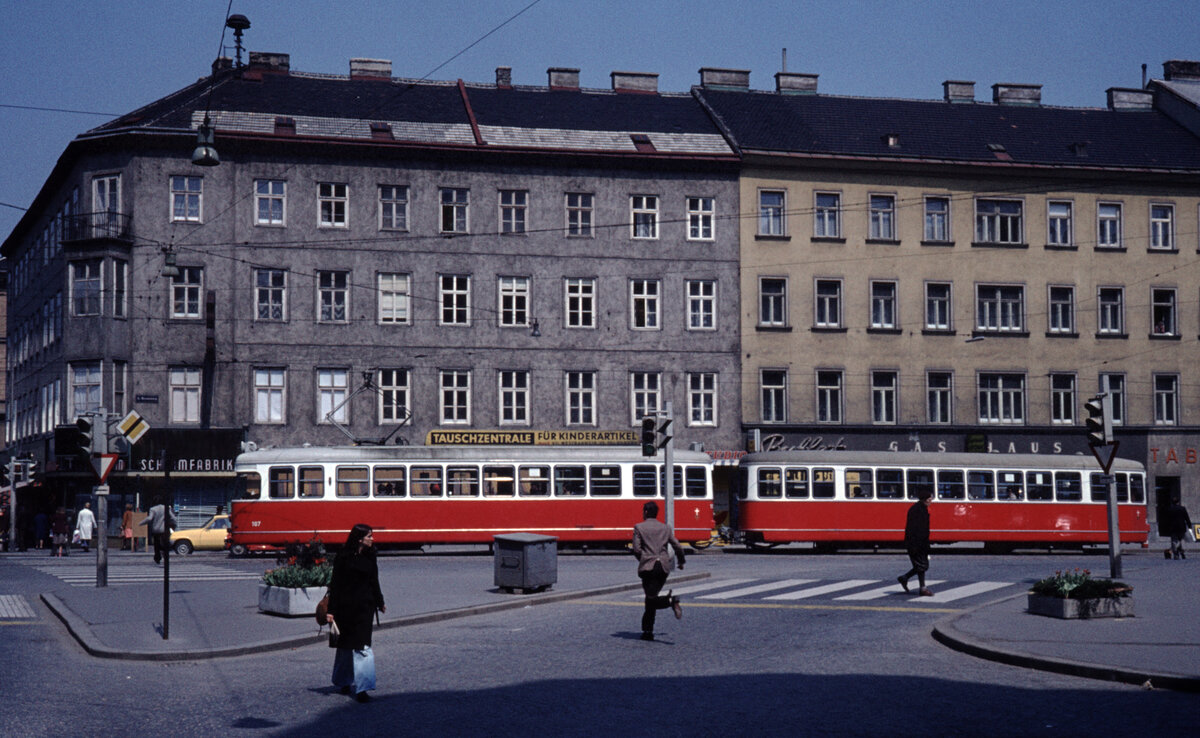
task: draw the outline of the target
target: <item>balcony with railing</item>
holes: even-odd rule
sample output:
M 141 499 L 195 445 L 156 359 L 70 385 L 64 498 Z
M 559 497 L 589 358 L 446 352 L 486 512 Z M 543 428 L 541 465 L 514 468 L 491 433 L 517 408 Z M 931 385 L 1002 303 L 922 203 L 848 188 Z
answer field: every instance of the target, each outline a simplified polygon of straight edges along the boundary
M 61 239 L 64 243 L 94 240 L 111 240 L 130 242 L 133 238 L 130 214 L 113 211 L 65 215 L 61 217 Z

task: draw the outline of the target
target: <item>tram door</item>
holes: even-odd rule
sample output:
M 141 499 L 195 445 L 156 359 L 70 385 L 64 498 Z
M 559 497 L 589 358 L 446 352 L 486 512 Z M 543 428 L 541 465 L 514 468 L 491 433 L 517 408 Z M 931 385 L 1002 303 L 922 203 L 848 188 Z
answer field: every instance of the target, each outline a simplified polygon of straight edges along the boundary
M 1157 532 L 1160 537 L 1166 537 L 1162 529 L 1162 522 L 1166 516 L 1166 511 L 1174 499 L 1178 499 L 1181 493 L 1180 477 L 1156 475 L 1155 480 L 1155 497 L 1156 519 L 1158 524 Z

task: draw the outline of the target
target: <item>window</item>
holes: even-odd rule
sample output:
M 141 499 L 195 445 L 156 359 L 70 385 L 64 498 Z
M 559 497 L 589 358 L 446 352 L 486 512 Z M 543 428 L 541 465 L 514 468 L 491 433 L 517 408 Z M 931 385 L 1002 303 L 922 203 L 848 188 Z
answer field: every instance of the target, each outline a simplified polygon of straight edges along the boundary
M 1107 389 L 1112 399 L 1112 424 L 1117 425 L 1124 425 L 1125 416 L 1125 374 L 1100 374 L 1100 391 L 1105 391 L 1105 383 L 1107 379 Z
M 112 316 L 118 318 L 123 318 L 127 316 L 128 287 L 128 262 L 124 260 L 114 259 L 112 263 Z
M 1023 314 L 1024 290 L 1021 286 L 979 285 L 977 289 L 977 331 L 1018 332 L 1024 331 Z
M 344 369 L 317 369 L 318 402 L 319 414 L 318 423 L 324 423 L 335 422 L 344 423 L 348 421 L 348 371 Z
M 289 499 L 295 496 L 295 472 L 294 467 L 271 467 L 269 470 L 268 495 L 270 499 Z
M 710 372 L 687 373 L 688 389 L 688 426 L 704 426 L 715 427 L 717 423 L 717 374 Z
M 1058 373 L 1051 373 L 1050 378 L 1051 382 L 1050 393 L 1051 423 L 1058 424 L 1073 425 L 1076 421 L 1075 415 L 1076 399 L 1076 378 L 1074 374 Z
M 566 211 L 567 233 L 568 237 L 591 237 L 593 233 L 593 195 L 589 193 L 566 193 Z
M 255 423 L 261 423 L 280 424 L 285 422 L 285 370 L 281 368 L 262 368 L 254 370 L 255 416 Z
M 842 284 L 840 280 L 826 280 L 816 280 L 815 305 L 815 326 L 819 328 L 841 328 L 841 313 L 840 309 Z
M 1178 402 L 1179 376 L 1174 374 L 1153 374 L 1154 394 L 1154 424 L 1159 425 L 1176 425 L 1178 421 Z
M 929 331 L 949 331 L 951 327 L 951 283 L 926 283 L 925 288 L 926 292 L 925 299 L 925 329 Z
M 201 318 L 201 294 L 203 283 L 203 269 L 199 267 L 180 267 L 180 274 L 172 278 L 172 318 Z
M 1110 335 L 1124 335 L 1123 308 L 1123 287 L 1100 287 L 1098 291 L 1098 333 Z
M 661 374 L 649 372 L 632 372 L 631 377 L 631 424 L 636 425 L 644 416 L 656 414 L 660 406 L 659 399 L 661 383 Z
M 336 470 L 336 480 L 335 493 L 337 497 L 367 497 L 370 489 L 369 472 L 369 466 L 339 466 Z
M 782 278 L 759 278 L 760 306 L 759 325 L 766 327 L 783 327 L 787 325 L 787 280 Z
M 318 274 L 319 310 L 318 321 L 325 323 L 333 322 L 340 323 L 347 322 L 349 313 L 348 302 L 349 293 L 348 280 L 348 272 L 319 270 Z
M 869 195 L 869 238 L 875 240 L 896 240 L 895 221 L 895 197 L 891 195 Z
M 469 371 L 461 370 L 441 370 L 440 375 L 440 415 L 442 424 L 451 425 L 470 425 L 470 405 L 471 377 Z
M 841 238 L 840 210 L 840 194 L 836 193 L 818 192 L 814 194 L 814 237 L 821 238 Z
M 202 183 L 203 177 L 183 176 L 172 176 L 170 180 L 171 192 L 171 220 L 175 222 L 201 222 Z
M 1054 334 L 1075 334 L 1074 309 L 1074 286 L 1049 286 L 1048 332 Z
M 70 301 L 73 316 L 99 315 L 101 310 L 101 285 L 102 263 L 101 259 L 92 259 L 84 261 L 71 262 L 71 297 Z
M 817 371 L 816 378 L 817 422 L 828 423 L 842 423 L 842 394 L 843 376 L 841 371 Z
M 932 424 L 949 424 L 953 422 L 952 402 L 953 396 L 953 375 L 949 372 L 931 371 L 926 374 L 927 408 L 927 421 Z
M 441 221 L 440 229 L 442 233 L 467 233 L 469 229 L 469 190 L 462 188 L 441 188 L 440 193 Z
M 411 275 L 403 273 L 379 273 L 378 278 L 378 318 L 380 323 L 394 325 L 411 323 Z
M 116 360 L 113 363 L 112 390 L 112 402 L 110 406 L 114 412 L 123 415 L 127 409 L 127 390 L 128 362 Z M 60 384 L 56 379 L 52 386 L 52 413 L 51 417 L 56 419 L 60 416 L 57 409 Z
M 286 271 L 281 269 L 255 269 L 255 276 L 256 286 L 255 290 L 256 310 L 256 320 L 263 321 L 282 321 L 286 319 Z
M 410 418 L 409 405 L 410 382 L 408 369 L 394 368 L 392 369 L 380 369 L 378 373 L 379 423 L 384 424 L 404 423 Z
M 660 328 L 660 282 L 656 280 L 636 279 L 630 281 L 631 311 L 631 328 L 638 330 L 655 330 Z
M 501 425 L 528 425 L 530 420 L 529 413 L 530 372 L 526 371 L 503 370 L 499 372 L 499 417 Z
M 925 197 L 924 240 L 930 242 L 950 242 L 950 224 L 949 215 L 950 201 L 948 197 Z
M 688 222 L 688 231 L 687 240 L 698 240 L 709 241 L 714 239 L 714 220 L 715 210 L 714 199 L 710 197 L 687 197 L 686 202 Z
M 871 282 L 871 327 L 875 329 L 895 329 L 897 325 L 897 286 L 895 282 L 887 281 Z
M 71 388 L 71 401 L 70 416 L 72 417 L 87 413 L 93 413 L 98 411 L 102 405 L 102 394 L 101 363 L 96 361 L 70 363 Z
M 980 199 L 976 201 L 976 241 L 980 243 L 1018 244 L 1023 242 L 1022 217 L 1022 201 Z
M 1176 319 L 1176 291 L 1171 288 L 1151 288 L 1152 314 L 1152 334 L 1156 336 L 1173 336 L 1178 335 Z
M 687 296 L 687 330 L 715 330 L 715 302 L 716 280 L 687 280 L 685 284 Z
M 171 423 L 199 423 L 200 417 L 201 373 L 198 368 L 174 367 L 169 370 L 170 413 Z
M 284 225 L 286 214 L 286 182 L 279 180 L 255 180 L 255 224 L 260 225 Z
M 406 231 L 409 229 L 408 218 L 409 187 L 405 186 L 389 185 L 381 185 L 379 189 L 379 196 L 380 230 Z
M 761 416 L 762 423 L 783 423 L 787 421 L 787 372 L 782 370 L 761 370 L 760 377 Z
M 1024 409 L 1025 377 L 1020 374 L 996 373 L 980 373 L 979 378 L 978 396 L 979 412 L 978 422 L 993 424 L 1024 424 Z
M 466 275 L 439 275 L 439 293 L 440 310 L 439 325 L 470 325 L 470 277 Z
M 578 278 L 566 278 L 564 282 L 565 294 L 566 324 L 567 328 L 595 328 L 595 301 L 596 283 L 594 279 Z
M 319 222 L 320 227 L 332 227 L 343 228 L 347 227 L 347 214 L 348 194 L 347 185 L 335 183 L 319 183 L 318 188 Z
M 636 239 L 658 239 L 658 197 L 653 195 L 634 195 L 630 197 L 631 207 L 631 229 L 632 237 Z
M 897 406 L 898 374 L 893 371 L 872 371 L 871 376 L 872 410 L 872 422 L 879 424 L 895 424 L 897 416 Z
M 1072 243 L 1072 202 L 1050 201 L 1047 205 L 1047 222 L 1048 226 L 1047 245 L 1061 247 L 1070 247 Z
M 761 190 L 759 194 L 759 219 L 758 236 L 785 236 L 785 192 L 776 190 Z
M 524 190 L 499 190 L 500 230 L 502 234 L 522 234 L 526 232 L 528 192 Z
M 499 323 L 501 327 L 523 327 L 529 325 L 528 311 L 530 292 L 530 281 L 528 277 L 500 277 L 498 281 Z
M 1122 244 L 1122 221 L 1121 205 L 1113 203 L 1100 203 L 1097 207 L 1097 247 L 1104 248 L 1120 248 Z
M 596 425 L 596 420 L 595 410 L 596 406 L 596 373 L 591 371 L 568 371 L 565 375 L 565 386 L 567 415 L 566 420 L 566 425 Z
M 119 228 L 118 217 L 121 213 L 121 190 L 120 175 L 105 175 L 93 178 L 93 222 L 98 227 L 104 227 Z
M 1154 249 L 1170 250 L 1174 248 L 1174 206 L 1167 204 L 1150 204 L 1150 239 L 1149 248 Z

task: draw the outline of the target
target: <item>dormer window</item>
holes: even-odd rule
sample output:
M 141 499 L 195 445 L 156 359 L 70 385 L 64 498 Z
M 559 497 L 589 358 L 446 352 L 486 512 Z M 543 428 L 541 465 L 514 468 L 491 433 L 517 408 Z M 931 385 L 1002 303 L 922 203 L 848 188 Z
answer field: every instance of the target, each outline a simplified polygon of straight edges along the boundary
M 630 137 L 637 151 L 647 153 L 656 152 L 656 149 L 654 145 L 647 134 L 631 134 Z
M 882 139 L 886 146 L 891 149 L 896 149 L 900 148 L 900 138 L 899 134 L 891 133 L 883 135 Z

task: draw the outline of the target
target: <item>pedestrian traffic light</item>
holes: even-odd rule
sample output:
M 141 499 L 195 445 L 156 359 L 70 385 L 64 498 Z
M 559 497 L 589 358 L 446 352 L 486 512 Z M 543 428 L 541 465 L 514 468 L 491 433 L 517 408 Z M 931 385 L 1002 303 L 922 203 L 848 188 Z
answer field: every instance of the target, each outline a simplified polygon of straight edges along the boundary
M 1089 399 L 1084 406 L 1087 413 L 1086 424 L 1087 438 L 1089 446 L 1104 446 L 1112 443 L 1111 406 L 1111 401 L 1108 395 L 1099 395 Z
M 656 419 L 651 416 L 644 416 L 641 421 L 641 432 L 640 437 L 643 456 L 652 457 L 656 455 L 657 449 L 657 442 Z

